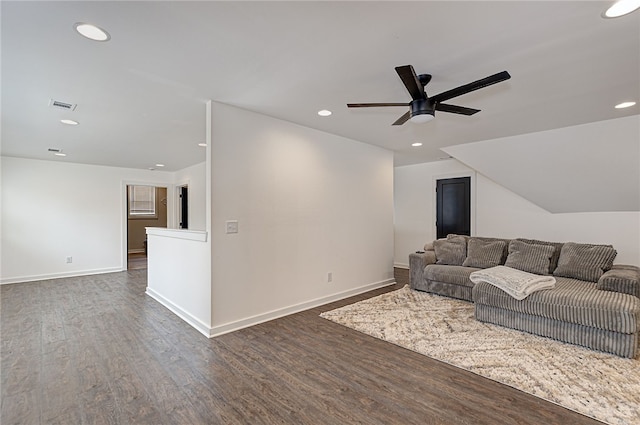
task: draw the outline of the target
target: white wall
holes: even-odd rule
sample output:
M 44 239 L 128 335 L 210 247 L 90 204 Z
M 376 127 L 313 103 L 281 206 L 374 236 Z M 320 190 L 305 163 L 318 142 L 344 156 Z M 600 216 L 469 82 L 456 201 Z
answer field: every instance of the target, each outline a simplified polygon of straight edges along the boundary
M 172 182 L 173 174 L 166 172 L 86 165 L 54 161 L 47 161 L 2 157 L 1 210 L 2 243 L 0 282 L 7 283 L 122 270 L 127 265 L 122 263 L 126 256 L 123 246 L 124 225 L 124 189 L 123 182 L 168 185 Z M 68 256 L 74 258 L 71 264 L 65 263 Z
M 408 257 L 411 252 L 422 249 L 424 244 L 436 238 L 435 226 L 436 218 L 434 200 L 435 193 L 434 178 L 448 178 L 445 176 L 457 176 L 468 175 L 472 170 L 455 160 L 447 160 L 436 162 L 397 167 L 394 171 L 394 262 L 397 267 L 408 267 Z M 474 224 L 472 219 L 472 232 L 474 232 Z
M 490 236 L 510 238 L 521 237 L 563 242 L 570 241 L 589 243 L 612 244 L 618 252 L 616 263 L 623 263 L 640 265 L 640 212 L 601 212 L 552 214 L 476 172 L 476 226 L 472 234 L 480 236 Z M 395 264 L 407 266 L 409 253 L 421 248 L 423 244 L 435 238 L 435 208 L 433 194 L 435 188 L 433 184 L 434 176 L 449 173 L 467 173 L 472 171 L 455 159 L 436 163 L 428 163 L 395 168 Z
M 640 211 L 640 114 L 625 117 L 539 132 L 519 135 L 441 148 L 464 164 L 546 210 L 555 213 L 608 212 L 612 211 L 629 212 Z
M 290 312 L 314 302 L 368 289 L 392 281 L 393 274 L 393 156 L 390 151 L 214 102 L 212 113 L 211 177 L 212 191 L 212 311 L 215 334 Z M 238 220 L 238 234 L 225 234 L 226 220 Z M 327 283 L 328 272 L 333 273 L 333 283 Z
M 206 336 L 210 336 L 211 322 L 211 293 L 210 270 L 211 252 L 207 232 L 177 229 L 147 228 L 148 242 L 148 284 L 146 293 L 161 303 Z
M 206 162 L 200 163 L 176 172 L 174 179 L 176 186 L 188 185 L 188 211 L 189 215 L 188 220 L 188 225 L 190 230 L 199 230 L 204 231 L 206 228 Z

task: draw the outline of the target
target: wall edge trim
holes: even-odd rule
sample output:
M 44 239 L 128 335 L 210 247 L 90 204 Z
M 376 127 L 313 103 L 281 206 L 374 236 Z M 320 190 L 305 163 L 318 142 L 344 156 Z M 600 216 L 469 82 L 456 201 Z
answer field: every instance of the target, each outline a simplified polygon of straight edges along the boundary
M 31 282 L 36 281 L 75 277 L 102 274 L 126 271 L 121 267 L 109 267 L 111 268 L 96 269 L 84 270 L 69 272 L 50 273 L 38 275 L 1 278 L 0 281 L 0 285 Z
M 340 300 L 394 284 L 397 282 L 392 278 L 362 286 L 330 295 L 293 305 L 250 317 L 227 323 L 215 326 L 210 329 L 210 337 L 214 337 L 252 326 L 289 315 L 313 308 L 332 302 Z

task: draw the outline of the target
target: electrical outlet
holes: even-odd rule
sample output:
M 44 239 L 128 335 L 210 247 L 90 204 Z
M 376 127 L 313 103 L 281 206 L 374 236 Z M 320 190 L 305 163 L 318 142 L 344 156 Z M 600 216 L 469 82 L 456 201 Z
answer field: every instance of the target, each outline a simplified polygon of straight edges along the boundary
M 226 221 L 226 232 L 227 234 L 238 233 L 238 221 L 236 220 L 228 220 L 230 221 Z
M 66 257 L 66 263 L 68 264 L 72 263 L 73 260 L 71 256 L 67 256 L 69 257 Z
M 333 279 L 332 272 L 328 272 L 327 275 L 327 282 L 330 283 L 331 283 Z

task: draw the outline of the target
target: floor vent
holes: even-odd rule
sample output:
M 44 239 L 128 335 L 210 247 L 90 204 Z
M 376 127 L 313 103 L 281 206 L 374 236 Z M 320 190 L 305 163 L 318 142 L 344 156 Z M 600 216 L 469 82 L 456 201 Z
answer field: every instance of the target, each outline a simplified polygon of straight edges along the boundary
M 66 110 L 74 111 L 77 105 L 78 104 L 73 104 L 55 100 L 54 99 L 50 99 L 49 106 L 50 106 Z

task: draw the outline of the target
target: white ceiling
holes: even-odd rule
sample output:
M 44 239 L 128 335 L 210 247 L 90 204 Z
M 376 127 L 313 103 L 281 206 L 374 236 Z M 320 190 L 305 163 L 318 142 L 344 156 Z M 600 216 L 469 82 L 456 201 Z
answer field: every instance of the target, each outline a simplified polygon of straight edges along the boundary
M 352 2 L 20 2 L 2 1 L 2 155 L 147 169 L 162 162 L 170 172 L 204 160 L 204 149 L 196 145 L 205 140 L 205 99 L 212 99 L 395 151 L 395 165 L 432 161 L 447 155 L 438 148 L 639 114 L 640 105 L 620 111 L 612 107 L 623 100 L 640 101 L 640 11 L 618 19 L 602 19 L 601 14 L 611 2 L 590 1 Z M 507 69 L 513 79 L 447 102 L 483 110 L 471 117 L 439 112 L 431 123 L 390 126 L 406 110 L 401 107 L 347 110 L 347 102 L 408 102 L 410 98 L 393 67 L 412 63 L 417 72 L 434 75 L 427 89 L 429 96 Z M 73 28 L 75 22 L 89 22 L 105 28 L 113 37 L 107 42 L 93 42 L 78 35 Z M 79 105 L 69 113 L 47 106 L 51 98 Z M 66 158 L 52 157 L 47 148 L 62 148 Z M 70 117 L 81 125 L 69 128 L 58 121 Z M 318 117 L 317 110 L 332 109 L 332 117 Z M 417 149 L 409 145 L 418 141 L 425 145 Z

